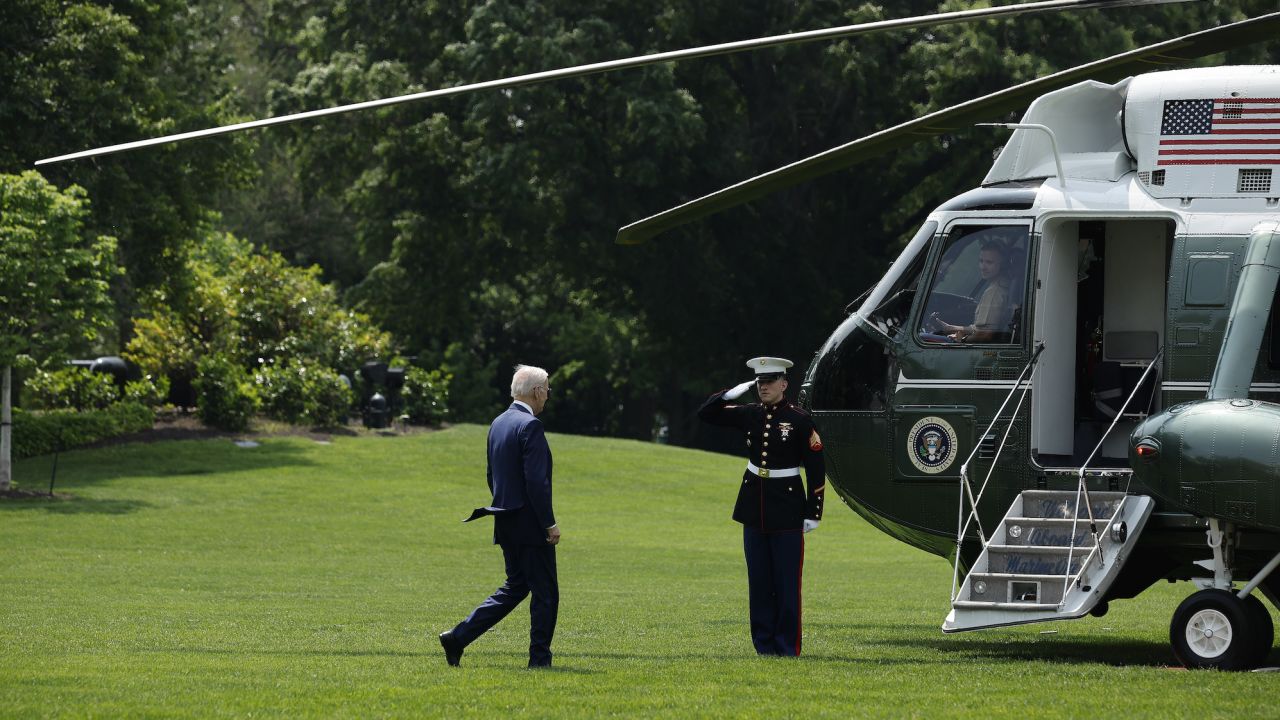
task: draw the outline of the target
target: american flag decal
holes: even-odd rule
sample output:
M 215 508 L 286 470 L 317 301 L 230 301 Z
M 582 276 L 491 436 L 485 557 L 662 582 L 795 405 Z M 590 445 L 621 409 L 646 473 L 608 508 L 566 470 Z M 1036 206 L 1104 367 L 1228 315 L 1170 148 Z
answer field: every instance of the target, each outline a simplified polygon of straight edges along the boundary
M 1254 99 L 1227 98 L 1223 99 L 1190 99 L 1165 101 L 1161 126 L 1157 166 L 1198 165 L 1280 165 L 1280 98 L 1264 98 Z

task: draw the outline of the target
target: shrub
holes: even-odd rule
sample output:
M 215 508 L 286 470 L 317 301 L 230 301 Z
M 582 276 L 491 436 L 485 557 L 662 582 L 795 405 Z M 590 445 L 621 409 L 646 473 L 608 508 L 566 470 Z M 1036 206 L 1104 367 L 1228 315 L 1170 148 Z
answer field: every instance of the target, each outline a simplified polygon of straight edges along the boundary
M 171 379 L 173 402 L 185 405 L 193 401 L 183 389 L 199 375 L 203 358 L 217 357 L 258 374 L 253 378 L 269 416 L 293 423 L 307 422 L 322 425 L 342 424 L 351 405 L 351 393 L 332 372 L 318 368 L 353 368 L 366 359 L 388 355 L 392 338 L 363 315 L 344 309 L 338 301 L 336 288 L 321 281 L 319 268 L 294 268 L 278 253 L 255 250 L 249 242 L 209 230 L 188 259 L 183 283 L 142 297 L 143 315 L 134 319 L 133 336 L 122 354 L 149 375 Z M 194 401 L 197 406 L 211 405 L 214 417 L 229 413 L 222 426 L 232 428 L 247 424 L 243 407 L 236 406 L 236 397 L 243 403 L 243 392 L 224 400 L 217 398 L 200 399 L 198 389 Z M 212 383 L 231 382 L 225 372 L 220 371 Z
M 149 407 L 133 402 L 121 402 L 101 410 L 75 411 L 63 410 L 35 413 L 17 408 L 13 410 L 12 448 L 13 458 L 18 459 L 53 453 L 129 433 L 149 429 L 154 423 L 154 413 Z
M 249 243 L 226 234 L 209 231 L 186 263 L 186 284 L 174 291 L 158 291 L 143 298 L 143 316 L 135 318 L 133 336 L 122 354 L 148 373 L 168 375 L 176 379 L 193 377 L 199 358 L 220 354 L 239 361 L 247 368 L 263 362 L 281 364 L 298 360 L 336 368 L 350 368 L 367 358 L 387 355 L 392 338 L 373 324 L 366 316 L 342 308 L 335 288 L 320 281 L 320 268 L 294 268 L 278 253 L 257 250 Z
M 127 382 L 124 386 L 121 399 L 124 401 L 137 403 L 149 407 L 157 407 L 163 405 L 167 400 L 170 389 L 170 383 L 168 377 L 147 375 L 143 379 Z
M 37 370 L 24 383 L 27 398 L 32 407 L 40 409 L 69 409 L 76 410 L 103 409 L 117 401 L 119 396 L 111 376 L 104 373 L 92 373 L 86 367 L 71 366 L 54 370 Z
M 306 416 L 309 422 L 317 426 L 327 427 L 345 425 L 353 400 L 353 394 L 349 384 L 343 381 L 336 372 L 321 368 L 319 373 L 313 375 L 308 399 Z
M 449 388 L 453 376 L 440 369 L 429 371 L 414 367 L 409 367 L 406 372 L 405 383 L 402 392 L 404 411 L 409 417 L 410 422 L 417 424 L 438 425 L 446 419 L 448 414 Z
M 294 362 L 287 365 L 266 365 L 256 372 L 254 376 L 264 412 L 271 418 L 295 424 L 308 424 L 316 426 L 333 426 L 345 424 L 352 401 L 351 388 L 333 371 L 312 363 Z
M 197 376 L 195 382 L 197 402 L 197 416 L 207 425 L 229 431 L 246 430 L 260 403 L 256 387 L 247 372 L 235 363 L 222 356 L 215 355 L 201 359 L 197 365 Z

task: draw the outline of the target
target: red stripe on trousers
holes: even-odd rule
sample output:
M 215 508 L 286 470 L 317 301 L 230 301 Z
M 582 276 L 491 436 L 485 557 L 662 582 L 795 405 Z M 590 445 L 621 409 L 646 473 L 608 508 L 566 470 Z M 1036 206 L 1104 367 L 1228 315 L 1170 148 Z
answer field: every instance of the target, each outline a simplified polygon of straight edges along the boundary
M 798 602 L 797 613 L 796 657 L 800 656 L 802 643 L 802 616 L 803 612 L 802 591 L 802 582 L 804 558 L 804 550 L 805 542 L 802 529 L 801 536 L 801 553 L 798 574 L 797 601 Z

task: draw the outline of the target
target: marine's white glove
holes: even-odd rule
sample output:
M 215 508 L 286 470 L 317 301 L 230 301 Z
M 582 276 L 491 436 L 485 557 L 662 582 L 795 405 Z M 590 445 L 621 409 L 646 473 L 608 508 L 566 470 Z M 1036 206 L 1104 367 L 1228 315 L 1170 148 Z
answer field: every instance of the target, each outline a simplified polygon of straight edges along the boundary
M 805 519 L 803 522 L 803 533 L 809 533 L 818 528 L 820 521 L 816 520 L 809 519 Z
M 755 385 L 755 380 L 749 380 L 738 385 L 724 392 L 722 397 L 726 400 L 734 400 L 746 393 L 749 389 Z

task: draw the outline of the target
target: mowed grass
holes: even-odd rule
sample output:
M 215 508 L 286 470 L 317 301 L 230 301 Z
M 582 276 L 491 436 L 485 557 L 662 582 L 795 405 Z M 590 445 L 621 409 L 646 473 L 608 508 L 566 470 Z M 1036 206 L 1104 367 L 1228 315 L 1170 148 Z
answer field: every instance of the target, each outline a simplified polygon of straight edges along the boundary
M 550 435 L 556 462 L 555 500 L 564 538 L 558 553 L 562 598 L 552 671 L 527 671 L 527 604 L 468 649 L 461 668 L 447 668 L 435 636 L 461 619 L 501 581 L 501 561 L 487 521 L 461 525 L 471 508 L 485 504 L 484 426 L 461 426 L 435 433 L 397 437 L 337 438 L 329 445 L 302 438 L 267 438 L 255 449 L 216 440 L 127 445 L 65 454 L 59 460 L 58 487 L 70 500 L 0 502 L 0 717 L 28 716 L 547 717 L 649 716 L 654 717 L 1274 717 L 1280 674 L 1189 672 L 1171 667 L 1167 620 L 1190 586 L 1161 584 L 1102 618 L 948 636 L 938 629 L 948 609 L 951 570 L 943 560 L 906 547 L 871 528 L 832 497 L 823 526 L 806 543 L 803 658 L 757 658 L 749 642 L 740 527 L 729 519 L 742 462 L 731 457 L 635 442 Z M 18 464 L 16 477 L 28 489 L 48 483 L 49 457 Z

